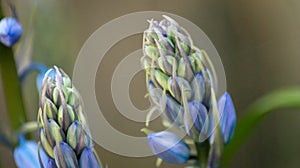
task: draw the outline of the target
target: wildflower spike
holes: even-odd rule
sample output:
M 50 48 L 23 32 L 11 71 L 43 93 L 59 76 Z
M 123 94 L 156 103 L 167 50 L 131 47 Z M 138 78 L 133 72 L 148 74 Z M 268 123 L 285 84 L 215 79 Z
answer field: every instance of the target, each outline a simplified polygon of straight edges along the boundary
M 82 109 L 82 102 L 79 94 L 72 84 L 70 79 L 66 73 L 57 67 L 54 67 L 46 72 L 44 76 L 42 86 L 40 92 L 40 105 L 38 117 L 38 122 L 40 127 L 39 132 L 39 140 L 41 143 L 41 148 L 43 148 L 49 157 L 54 160 L 57 167 L 79 167 L 79 160 L 82 154 L 82 150 L 85 148 L 89 148 L 93 150 L 93 145 L 91 137 Z M 97 166 L 101 165 L 96 161 L 88 164 Z M 49 165 L 53 165 L 53 161 L 49 161 Z
M 146 72 L 146 82 L 150 98 L 155 101 L 156 109 L 160 109 L 162 115 L 163 125 L 170 128 L 173 124 L 189 136 L 197 147 L 197 154 L 202 158 L 209 158 L 202 160 L 201 167 L 205 167 L 213 162 L 219 162 L 223 150 L 223 146 L 229 142 L 232 136 L 235 125 L 236 119 L 234 107 L 230 96 L 226 93 L 222 96 L 218 102 L 215 94 L 217 91 L 217 80 L 214 68 L 207 53 L 203 50 L 194 45 L 191 37 L 188 32 L 173 19 L 167 16 L 163 16 L 163 20 L 159 22 L 152 19 L 148 29 L 144 31 L 143 46 L 144 55 L 141 59 L 142 64 Z M 168 145 L 167 140 L 172 141 L 173 135 L 167 134 L 171 137 L 160 136 L 164 138 L 157 138 L 158 133 L 153 135 L 153 139 L 158 139 L 155 143 L 151 141 L 149 144 L 151 148 L 155 153 L 158 148 L 163 148 Z M 177 163 L 181 163 L 176 156 L 171 157 L 169 152 L 174 150 L 170 150 L 157 156 L 170 162 Z M 147 124 L 148 126 L 149 120 L 147 115 Z M 153 113 L 152 109 L 149 114 Z M 162 146 L 160 142 L 164 142 Z

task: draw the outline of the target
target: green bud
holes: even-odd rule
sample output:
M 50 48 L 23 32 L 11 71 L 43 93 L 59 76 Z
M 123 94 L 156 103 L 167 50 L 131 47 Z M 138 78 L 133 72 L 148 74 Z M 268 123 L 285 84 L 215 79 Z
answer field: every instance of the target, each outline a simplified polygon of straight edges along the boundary
M 162 57 L 158 58 L 158 63 L 159 67 L 163 70 L 163 72 L 167 73 L 168 75 L 172 75 L 174 67 L 176 71 L 177 65 L 177 60 L 172 56 L 164 56 L 166 57 Z
M 152 66 L 152 62 L 151 58 L 145 56 L 141 58 L 141 61 L 143 65 L 145 70 L 148 72 L 149 72 Z
M 195 64 L 195 73 L 197 73 L 201 71 L 201 72 L 205 71 L 205 69 L 201 59 L 202 56 L 201 53 L 197 52 L 195 52 L 191 54 L 191 56 L 194 60 Z
M 169 76 L 162 72 L 163 71 L 158 70 L 154 70 L 154 73 L 155 79 L 158 83 L 164 90 L 168 90 L 168 82 Z
M 53 149 L 51 145 L 49 143 L 45 135 L 45 133 L 44 129 L 41 129 L 40 131 L 39 138 L 40 136 L 40 141 L 44 150 L 50 157 L 54 158 Z
M 46 136 L 48 141 L 51 146 L 54 146 L 56 142 L 60 142 L 64 140 L 64 134 L 59 126 L 54 120 L 50 119 L 49 119 L 47 123 L 47 129 L 45 129 Z
M 67 133 L 67 137 L 66 140 L 69 145 L 75 150 L 77 154 L 81 153 L 82 149 L 86 146 L 85 141 L 85 131 L 84 131 L 82 126 L 78 121 L 74 121 L 70 126 Z
M 186 79 L 189 81 L 191 81 L 194 77 L 194 73 L 193 73 L 195 70 L 195 61 L 192 57 L 188 56 L 186 60 L 183 58 L 180 59 L 177 74 L 178 72 L 178 76 Z
M 56 106 L 51 102 L 53 101 L 51 101 L 47 98 L 45 98 L 44 101 L 43 110 L 46 114 L 48 118 L 53 119 L 55 120 L 57 117 L 57 110 Z
M 63 86 L 71 88 L 72 87 L 72 83 L 70 79 L 71 78 L 66 77 L 63 77 L 63 84 L 64 82 Z
M 60 89 L 57 88 L 59 87 L 55 87 L 53 90 L 53 102 L 58 105 L 61 105 L 62 103 L 62 99 L 64 99 L 64 98 Z
M 78 161 L 76 155 L 72 149 L 68 144 L 64 142 L 60 142 L 59 144 L 58 142 L 54 149 L 54 153 L 56 165 L 59 167 L 57 168 L 79 168 Z
M 184 79 L 180 77 L 174 77 L 176 78 L 170 77 L 169 81 L 168 79 L 168 84 L 169 90 L 172 96 L 175 97 L 178 102 L 181 102 L 182 97 L 181 94 L 182 93 L 181 88 L 183 87 L 186 94 L 186 97 L 188 101 L 191 98 L 192 94 L 192 90 L 190 84 Z
M 69 105 L 64 105 L 60 106 L 60 107 L 58 111 L 58 122 L 62 129 L 66 132 L 68 128 L 75 119 L 75 114 L 71 106 Z
M 68 91 L 68 95 L 67 104 L 71 105 L 72 106 L 78 106 L 79 104 L 78 93 L 73 89 L 69 89 Z
M 150 57 L 151 59 L 156 60 L 158 59 L 159 55 L 159 54 L 156 47 L 155 47 L 151 45 L 147 45 L 146 47 L 145 45 L 145 50 L 144 50 L 146 55 Z

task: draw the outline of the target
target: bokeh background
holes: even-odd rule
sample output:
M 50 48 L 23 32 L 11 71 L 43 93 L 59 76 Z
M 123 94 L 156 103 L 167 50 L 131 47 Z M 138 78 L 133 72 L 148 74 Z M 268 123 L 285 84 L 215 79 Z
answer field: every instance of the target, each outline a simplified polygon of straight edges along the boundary
M 25 45 L 21 43 L 17 47 L 18 59 L 31 57 L 33 61 L 42 62 L 49 66 L 56 65 L 63 67 L 67 73 L 72 74 L 74 63 L 77 55 L 87 38 L 102 25 L 111 20 L 123 15 L 138 11 L 153 10 L 169 12 L 179 15 L 193 22 L 203 30 L 214 44 L 223 62 L 227 77 L 227 87 L 233 98 L 236 106 L 237 115 L 242 117 L 244 108 L 266 93 L 277 89 L 300 85 L 300 0 L 254 0 L 250 1 L 234 0 L 153 0 L 149 1 L 143 0 L 112 0 L 108 1 L 100 0 L 63 0 L 42 1 L 34 0 L 14 0 L 20 20 L 26 30 L 21 42 L 28 41 Z M 229 167 L 238 168 L 238 167 L 249 168 L 255 167 L 260 168 L 268 167 L 279 168 L 285 167 L 296 168 L 300 166 L 300 135 L 299 131 L 300 125 L 300 110 L 281 110 L 268 116 L 256 130 L 234 158 Z M 117 129 L 130 135 L 143 136 L 139 131 L 145 124 L 137 123 L 124 118 L 116 109 L 111 98 L 110 87 L 110 82 L 113 71 L 117 64 L 126 56 L 134 50 L 141 48 L 142 35 L 135 35 L 122 40 L 110 49 L 98 70 L 96 82 L 96 91 L 99 104 L 107 120 Z M 124 157 L 107 151 L 97 145 L 97 149 L 103 163 L 108 164 L 110 168 L 123 167 L 136 167 L 153 168 L 155 163 L 155 157 L 139 158 Z M 24 95 L 27 110 L 30 115 L 30 119 L 35 120 L 37 111 L 38 95 L 35 89 L 35 79 L 37 74 L 32 73 L 23 85 Z M 146 92 L 143 73 L 139 73 L 133 80 L 129 90 L 132 101 L 139 109 L 146 109 L 149 105 L 148 100 L 143 98 Z M 0 83 L 0 119 L 1 127 L 9 132 L 2 88 Z M 13 167 L 11 152 L 0 146 L 0 157 L 4 158 L 3 167 Z M 152 129 L 160 129 L 160 120 L 154 120 Z M 182 167 L 163 163 L 163 167 Z

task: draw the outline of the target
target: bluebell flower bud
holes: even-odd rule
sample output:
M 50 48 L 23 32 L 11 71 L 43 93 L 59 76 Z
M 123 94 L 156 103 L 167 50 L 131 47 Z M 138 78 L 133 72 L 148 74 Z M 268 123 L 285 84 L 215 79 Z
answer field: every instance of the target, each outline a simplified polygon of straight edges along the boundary
M 208 127 L 208 116 L 206 107 L 201 103 L 196 101 L 193 101 L 188 103 L 188 111 L 185 111 L 184 116 L 184 123 L 186 131 L 187 134 L 192 137 L 199 140 L 201 135 L 201 139 L 206 138 L 206 135 Z
M 167 162 L 177 164 L 181 164 L 185 163 L 189 160 L 190 156 L 190 149 L 189 147 L 181 138 L 171 132 L 163 131 L 162 132 L 154 133 L 148 135 L 148 142 L 151 149 L 154 154 L 163 160 Z
M 17 19 L 9 17 L 5 18 L 3 18 L 0 22 L 0 41 L 6 46 L 10 47 L 14 45 L 19 39 L 21 36 L 23 32 L 23 30 Z
M 21 137 L 20 138 L 20 145 L 14 149 L 14 159 L 18 168 L 40 168 L 40 164 L 38 154 L 38 145 L 36 142 L 32 141 L 26 141 L 23 136 Z M 40 147 L 40 154 L 42 163 L 46 165 L 48 158 L 44 151 Z
M 203 73 L 202 72 L 198 72 L 195 76 L 191 84 L 192 90 L 194 91 L 193 96 L 193 100 L 195 100 L 201 102 L 203 101 L 205 94 L 205 80 L 203 76 Z
M 58 167 L 75 168 L 79 167 L 78 164 L 77 158 L 75 153 L 71 147 L 66 143 L 62 142 L 60 142 L 60 143 L 56 145 L 54 149 L 54 153 L 56 164 Z
M 79 164 L 80 168 L 101 168 L 101 167 L 98 163 L 98 162 L 94 154 L 93 155 L 93 150 L 91 148 L 87 147 L 85 148 L 84 148 L 81 155 L 79 160 Z
M 193 92 L 190 85 L 187 80 L 183 79 L 185 78 L 177 77 L 170 77 L 168 81 L 168 86 L 170 94 L 179 102 L 182 102 L 182 97 L 181 92 L 182 94 L 182 89 L 185 89 L 184 90 L 187 98 L 189 101 L 192 95 L 192 91 Z M 183 86 L 183 88 L 181 87 Z
M 166 95 L 163 95 L 165 96 L 161 98 L 161 102 L 162 106 L 161 105 L 161 110 L 165 115 L 167 121 L 170 121 L 170 123 L 174 123 L 174 121 L 176 125 L 179 126 L 183 124 L 183 109 L 175 100 L 170 97 Z M 163 101 L 164 99 L 164 103 Z
M 235 110 L 234 105 L 230 96 L 227 92 L 223 94 L 218 101 L 218 110 L 221 117 L 220 120 L 220 127 L 224 143 L 224 144 L 228 144 L 231 139 L 233 135 L 236 124 L 236 114 Z

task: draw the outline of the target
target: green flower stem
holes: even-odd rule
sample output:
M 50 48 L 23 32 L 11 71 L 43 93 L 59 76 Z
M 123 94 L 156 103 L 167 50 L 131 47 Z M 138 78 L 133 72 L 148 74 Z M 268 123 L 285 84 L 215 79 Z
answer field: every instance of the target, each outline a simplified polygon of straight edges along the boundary
M 263 97 L 258 100 L 253 104 L 249 106 L 246 111 L 246 115 L 238 120 L 235 132 L 233 138 L 230 143 L 226 146 L 224 151 L 223 158 L 222 167 L 227 166 L 240 147 L 243 143 L 249 136 L 260 121 L 268 114 L 275 110 L 280 109 L 300 108 L 300 88 L 291 88 L 287 89 L 278 90 Z
M 14 131 L 18 130 L 27 119 L 23 102 L 23 100 L 21 88 L 18 75 L 16 66 L 12 49 L 4 46 L 5 45 L 0 44 L 0 68 L 2 80 L 4 94 L 7 108 L 8 112 L 9 119 L 11 126 L 12 130 Z
M 197 142 L 195 142 L 195 146 L 197 151 L 198 160 L 196 164 L 201 168 L 207 168 L 208 155 L 209 149 L 209 144 L 206 140 L 204 143 L 205 144 L 201 144 Z
M 27 121 L 26 113 L 24 107 L 22 93 L 16 66 L 13 52 L 12 48 L 5 47 L 4 45 L 0 44 L 0 71 L 2 79 L 3 88 L 9 119 L 11 126 L 11 130 L 15 131 L 21 128 L 23 122 Z M 4 15 L 2 12 L 1 0 L 0 2 L 0 17 L 1 19 Z

